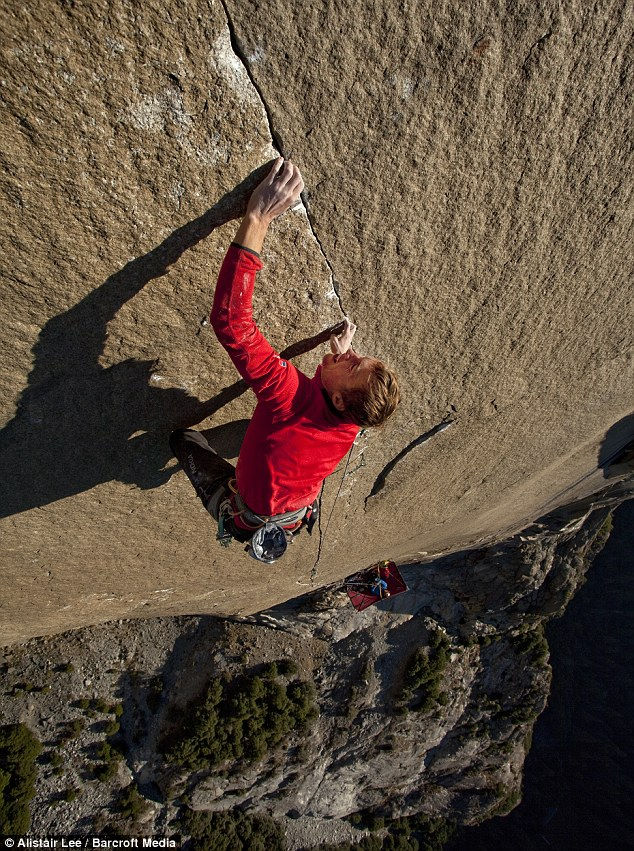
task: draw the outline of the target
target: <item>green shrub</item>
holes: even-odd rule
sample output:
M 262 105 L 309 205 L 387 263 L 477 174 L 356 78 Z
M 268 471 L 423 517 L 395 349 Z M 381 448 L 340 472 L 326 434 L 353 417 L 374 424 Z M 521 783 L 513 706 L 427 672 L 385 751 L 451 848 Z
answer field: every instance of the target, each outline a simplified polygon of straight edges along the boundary
M 114 736 L 119 732 L 120 728 L 120 724 L 114 720 L 110 720 L 112 721 L 107 722 L 105 726 L 104 731 L 107 736 Z
M 527 703 L 523 705 L 517 705 L 504 710 L 495 717 L 506 720 L 514 724 L 523 724 L 532 721 L 537 717 L 538 713 L 532 703 Z
M 307 761 L 311 755 L 311 749 L 308 743 L 304 740 L 299 744 L 295 750 L 294 759 L 299 762 L 303 763 Z
M 587 561 L 591 563 L 594 558 L 599 554 L 607 542 L 613 529 L 613 516 L 611 510 L 605 518 L 602 524 L 599 528 L 594 538 L 591 542 L 585 554 Z
M 60 744 L 64 744 L 78 737 L 85 727 L 85 722 L 81 719 L 74 719 L 74 720 L 65 724 L 58 740 Z
M 364 810 L 350 814 L 347 818 L 348 822 L 361 830 L 377 831 L 385 829 L 385 818 L 369 810 Z
M 123 754 L 114 742 L 100 742 L 95 749 L 95 756 L 102 761 L 102 765 L 97 765 L 94 770 L 95 776 L 98 780 L 105 781 L 115 776 L 119 763 L 123 758 Z M 114 733 L 120 728 L 116 721 L 112 721 L 107 725 L 107 729 L 113 725 L 117 728 Z
M 195 770 L 209 768 L 224 762 L 238 760 L 257 761 L 294 731 L 303 730 L 318 713 L 315 703 L 315 690 L 313 684 L 296 680 L 284 685 L 277 678 L 243 675 L 232 681 L 221 678 L 212 679 L 198 706 L 188 713 L 192 720 L 172 746 L 166 749 L 167 759 L 186 769 Z
M 22 835 L 28 833 L 30 822 L 29 804 L 35 793 L 35 781 L 37 777 L 36 760 L 42 750 L 42 745 L 23 723 L 0 726 L 0 834 L 6 835 L 17 834 Z
M 192 837 L 189 848 L 193 851 L 246 851 L 283 851 L 286 847 L 283 828 L 273 819 L 265 816 L 245 814 L 238 810 L 227 811 L 218 813 L 196 812 L 187 809 L 181 811 L 177 823 L 177 829 L 181 833 Z
M 110 703 L 103 698 L 96 698 L 91 701 L 91 708 L 95 711 L 102 714 L 110 714 Z
M 294 676 L 298 673 L 298 665 L 291 659 L 285 658 L 277 661 L 277 668 L 280 674 L 285 677 Z
M 530 750 L 532 745 L 533 731 L 532 725 L 526 732 L 524 736 L 523 743 L 524 748 L 526 755 Z
M 59 768 L 64 764 L 64 760 L 62 756 L 56 749 L 55 751 L 50 752 L 48 759 L 49 764 L 54 768 Z
M 418 847 L 423 851 L 442 851 L 445 845 L 452 837 L 456 829 L 456 825 L 453 821 L 440 818 L 432 818 L 422 815 L 416 815 L 408 818 L 407 820 L 411 833 L 418 843 Z
M 65 662 L 67 663 L 62 663 L 57 667 L 57 671 L 63 673 L 71 673 L 75 671 L 74 665 L 70 662 Z
M 447 651 L 449 647 L 449 640 L 442 630 L 432 630 L 429 636 L 429 646 L 425 648 L 418 648 L 410 658 L 405 669 L 400 693 L 397 697 L 397 706 L 407 707 L 413 701 L 411 708 L 421 712 L 429 712 L 438 701 L 441 695 L 440 687 L 447 662 Z
M 122 703 L 117 703 L 115 704 L 111 704 L 109 710 L 112 715 L 113 713 L 118 720 L 123 714 L 124 709 Z
M 148 807 L 147 801 L 139 794 L 138 789 L 135 783 L 131 783 L 122 790 L 117 800 L 115 807 L 118 812 L 125 818 L 136 819 L 146 811 Z
M 481 711 L 487 712 L 491 715 L 495 715 L 501 711 L 502 707 L 500 700 L 494 698 L 490 695 L 485 695 L 481 701 L 479 707 Z
M 104 741 L 105 742 L 100 742 L 96 749 L 96 755 L 98 759 L 104 762 L 117 762 L 123 759 L 123 754 L 112 743 Z
M 69 723 L 67 729 L 74 739 L 75 738 L 80 735 L 83 730 L 85 726 L 85 722 L 81 719 L 75 719 Z
M 117 774 L 118 764 L 117 760 L 112 760 L 112 761 L 97 765 L 94 770 L 95 777 L 102 782 L 106 782 Z
M 503 784 L 498 784 L 495 791 L 496 797 L 500 799 L 498 803 L 489 811 L 487 818 L 506 815 L 516 806 L 521 802 L 521 790 L 517 788 L 510 791 L 507 791 Z
M 548 644 L 544 634 L 543 625 L 540 623 L 533 629 L 518 633 L 510 638 L 510 644 L 516 654 L 527 657 L 527 660 L 530 665 L 542 665 L 546 662 L 549 652 Z
M 83 698 L 76 700 L 74 704 L 76 708 L 84 711 L 90 708 L 91 702 L 88 698 Z
M 262 676 L 266 678 L 270 678 L 275 679 L 278 675 L 278 668 L 276 662 L 270 662 L 263 667 L 262 672 Z
M 419 851 L 441 851 L 457 829 L 455 823 L 438 818 L 431 818 L 421 815 L 416 815 L 388 822 L 385 826 L 387 832 L 383 838 L 376 836 L 364 837 L 357 843 L 346 842 L 337 845 L 323 844 L 317 847 L 322 851 Z M 347 819 L 359 828 L 372 829 L 372 818 L 378 826 L 382 820 L 371 814 L 355 813 Z
M 61 800 L 69 803 L 75 800 L 78 794 L 78 790 L 73 788 L 67 788 L 61 795 Z

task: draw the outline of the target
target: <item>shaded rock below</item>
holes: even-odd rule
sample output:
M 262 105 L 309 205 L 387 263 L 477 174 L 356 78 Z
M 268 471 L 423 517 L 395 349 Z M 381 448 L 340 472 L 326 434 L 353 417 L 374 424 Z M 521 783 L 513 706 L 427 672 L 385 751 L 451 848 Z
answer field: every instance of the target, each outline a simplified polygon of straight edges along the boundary
M 109 807 L 115 823 L 118 790 L 133 779 L 148 803 L 148 828 L 169 833 L 169 821 L 184 801 L 195 810 L 222 811 L 233 808 L 293 819 L 295 837 L 313 835 L 301 828 L 302 819 L 340 819 L 362 810 L 390 819 L 417 814 L 447 818 L 469 825 L 512 808 L 520 798 L 523 766 L 533 724 L 547 702 L 551 676 L 542 624 L 563 611 L 607 534 L 610 508 L 624 498 L 631 486 L 622 481 L 589 500 L 545 518 L 515 538 L 488 549 L 461 553 L 431 563 L 403 566 L 412 591 L 357 614 L 342 591 L 332 587 L 246 619 L 185 618 L 124 622 L 32 641 L 3 651 L 3 717 L 26 722 L 54 751 L 56 738 L 76 719 L 85 718 L 85 704 L 100 697 L 122 703 L 121 730 L 115 737 L 126 756 L 112 779 L 99 785 L 92 781 L 91 755 L 104 736 L 105 721 L 99 717 L 81 728 L 67 750 L 70 760 L 62 774 L 42 768 L 33 807 L 33 829 L 89 830 L 106 818 L 96 812 Z M 320 715 L 305 732 L 297 731 L 256 763 L 230 762 L 188 775 L 165 762 L 161 741 L 168 730 L 181 729 L 212 675 L 231 679 L 244 671 L 257 673 L 276 660 L 286 660 L 300 679 L 315 682 Z M 59 796 L 70 783 L 81 792 L 75 801 L 50 810 L 50 795 Z

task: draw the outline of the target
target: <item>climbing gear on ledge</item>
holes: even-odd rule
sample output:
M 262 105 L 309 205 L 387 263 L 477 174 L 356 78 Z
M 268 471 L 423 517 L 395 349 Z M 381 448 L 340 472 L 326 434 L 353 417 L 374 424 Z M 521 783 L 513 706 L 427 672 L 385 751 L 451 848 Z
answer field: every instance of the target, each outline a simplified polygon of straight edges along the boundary
M 352 575 L 344 580 L 344 588 L 347 593 L 354 608 L 361 611 L 386 598 L 395 596 L 408 590 L 407 586 L 395 563 L 388 560 L 384 560 Z

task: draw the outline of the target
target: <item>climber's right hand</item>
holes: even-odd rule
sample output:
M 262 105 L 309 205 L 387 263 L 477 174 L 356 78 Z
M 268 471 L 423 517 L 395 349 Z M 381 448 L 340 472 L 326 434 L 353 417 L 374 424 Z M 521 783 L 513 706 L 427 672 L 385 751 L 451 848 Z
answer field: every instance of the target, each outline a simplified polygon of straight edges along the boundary
M 289 161 L 279 157 L 275 162 L 267 177 L 259 184 L 253 192 L 247 206 L 247 215 L 255 217 L 268 224 L 296 203 L 304 187 L 304 183 L 299 168 Z
M 350 349 L 352 340 L 357 328 L 346 316 L 343 325 L 344 325 L 343 329 L 339 334 L 330 336 L 330 346 L 332 354 L 342 354 L 346 352 Z

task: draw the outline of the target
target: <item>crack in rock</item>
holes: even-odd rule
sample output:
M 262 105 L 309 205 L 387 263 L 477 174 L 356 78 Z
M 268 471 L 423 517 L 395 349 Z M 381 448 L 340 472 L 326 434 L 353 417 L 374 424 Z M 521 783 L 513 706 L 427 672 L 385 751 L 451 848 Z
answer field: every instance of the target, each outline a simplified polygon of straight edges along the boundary
M 235 56 L 239 59 L 260 102 L 264 111 L 273 147 L 280 156 L 284 156 L 284 146 L 281 138 L 274 128 L 272 115 L 264 96 L 252 73 L 246 56 L 240 45 L 226 0 L 220 0 L 227 22 L 231 47 Z M 303 210 L 313 238 L 324 260 L 329 271 L 329 280 L 331 288 L 337 298 L 340 310 L 343 316 L 347 316 L 342 300 L 340 286 L 333 267 L 324 250 L 321 241 L 317 235 L 309 208 L 307 193 L 303 192 L 300 197 Z M 319 537 L 317 558 L 311 572 L 310 581 L 313 584 L 320 559 L 325 532 L 322 528 L 321 522 L 323 486 L 319 498 L 319 520 L 318 525 Z M 327 335 L 337 332 L 333 329 L 328 329 Z M 338 493 L 332 508 L 331 515 L 337 500 Z
M 549 30 L 533 43 L 530 48 L 522 65 L 522 69 L 527 76 L 529 72 L 529 66 L 534 53 L 537 57 L 542 50 L 544 43 L 553 35 L 552 30 Z
M 330 276 L 330 284 L 337 298 L 341 312 L 345 318 L 347 314 L 343 306 L 341 295 L 340 286 L 331 263 L 326 255 L 321 242 L 316 233 L 308 205 L 307 195 L 304 191 L 301 196 L 310 229 L 313 236 L 328 267 Z
M 270 111 L 261 91 L 252 73 L 246 57 L 239 44 L 235 31 L 234 25 L 225 0 L 219 0 L 226 16 L 232 50 L 242 64 L 253 87 L 258 96 L 264 110 L 273 146 L 281 156 L 284 156 L 283 142 L 273 127 L 272 117 Z
M 386 479 L 389 474 L 398 463 L 415 448 L 427 442 L 433 437 L 449 428 L 456 420 L 447 417 L 432 428 L 415 439 L 396 455 L 383 469 L 376 479 L 370 493 L 364 500 L 364 510 L 367 510 L 368 500 L 379 492 L 384 487 Z
M 219 0 L 222 6 L 226 16 L 232 50 L 242 64 L 253 87 L 258 96 L 265 114 L 273 146 L 280 156 L 285 157 L 283 141 L 280 136 L 274 128 L 272 115 L 264 96 L 252 73 L 246 56 L 240 45 L 236 34 L 234 25 L 227 6 L 226 0 Z M 342 302 L 340 287 L 334 269 L 323 248 L 321 241 L 317 235 L 309 208 L 307 195 L 304 191 L 301 196 L 301 201 L 311 233 L 329 270 L 330 284 L 333 291 L 337 298 L 342 315 L 346 317 L 347 315 Z

